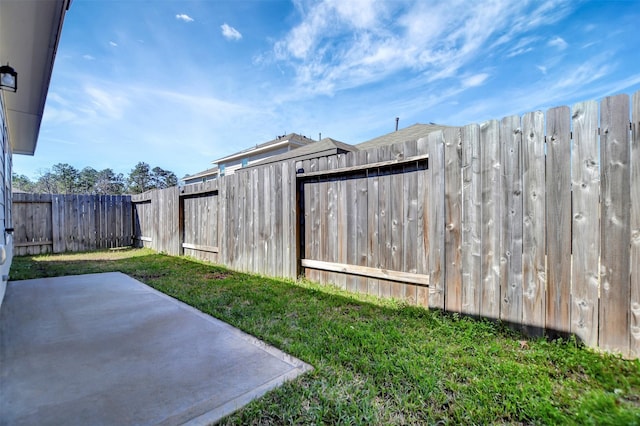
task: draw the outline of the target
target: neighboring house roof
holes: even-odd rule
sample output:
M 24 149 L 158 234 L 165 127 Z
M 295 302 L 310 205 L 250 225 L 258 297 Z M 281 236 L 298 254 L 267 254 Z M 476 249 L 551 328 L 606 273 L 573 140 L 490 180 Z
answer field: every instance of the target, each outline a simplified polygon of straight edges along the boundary
M 338 154 L 347 152 L 358 151 L 357 147 L 329 138 L 325 138 L 318 142 L 315 142 L 279 155 L 273 156 L 252 164 L 242 169 L 245 170 L 254 167 L 259 167 L 264 165 L 283 161 L 294 160 L 303 160 Z
M 185 177 L 181 179 L 184 181 L 196 179 L 200 179 L 206 177 L 216 175 L 218 174 L 218 167 L 214 167 L 191 175 L 185 176 Z
M 41 121 L 65 14 L 69 7 L 71 0 L 46 0 L 36 1 L 14 0 L 1 0 L 0 5 L 0 58 L 3 66 L 8 62 L 18 74 L 17 92 L 4 92 L 4 96 L 9 132 L 13 153 L 33 155 L 36 147 Z
M 255 146 L 255 147 L 243 150 L 225 157 L 213 161 L 212 164 L 221 164 L 244 158 L 246 158 L 266 152 L 278 149 L 284 146 L 291 145 L 296 148 L 302 146 L 315 142 L 313 140 L 304 136 L 295 133 L 291 133 L 286 135 L 280 136 L 272 140 Z
M 422 124 L 418 123 L 413 125 L 375 138 L 355 145 L 359 150 L 365 150 L 370 148 L 379 147 L 400 143 L 417 140 L 428 135 L 429 133 L 440 130 L 443 130 L 451 126 L 447 126 L 432 124 Z

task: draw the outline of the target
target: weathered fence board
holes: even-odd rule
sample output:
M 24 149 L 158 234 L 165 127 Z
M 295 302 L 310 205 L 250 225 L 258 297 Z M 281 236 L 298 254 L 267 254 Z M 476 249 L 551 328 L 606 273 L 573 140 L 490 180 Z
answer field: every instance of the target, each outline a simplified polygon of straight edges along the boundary
M 629 164 L 630 156 L 629 133 L 629 100 L 627 95 L 619 95 L 603 99 L 601 106 L 601 155 L 602 183 L 601 196 L 602 200 L 601 267 L 601 290 L 600 311 L 599 346 L 603 349 L 627 354 L 629 347 L 629 336 L 628 309 L 621 308 L 628 304 L 630 295 L 629 268 L 630 216 L 630 169 Z
M 462 170 L 462 145 L 460 129 L 456 128 L 452 128 L 444 130 L 444 169 L 445 191 L 444 195 L 445 211 L 445 241 L 444 245 L 445 257 L 445 310 L 461 312 L 462 278 L 462 261 L 461 257 L 462 235 L 461 229 L 462 201 L 462 180 L 461 176 Z
M 445 297 L 445 281 L 444 270 L 445 266 L 444 247 L 444 223 L 445 219 L 444 192 L 444 166 L 445 162 L 444 147 L 444 134 L 441 130 L 428 135 L 428 145 L 431 176 L 431 185 L 433 198 L 430 199 L 428 212 L 429 220 L 428 238 L 429 242 L 428 246 L 430 275 L 429 298 L 429 307 L 433 308 L 444 309 Z
M 568 332 L 570 327 L 571 233 L 571 179 L 570 156 L 571 152 L 570 135 L 570 112 L 568 107 L 558 107 L 549 110 L 547 114 L 547 174 L 546 185 L 547 201 L 546 212 L 548 269 L 546 317 L 546 328 L 560 332 Z
M 368 198 L 367 211 L 367 215 L 368 241 L 367 245 L 368 253 L 368 267 L 379 268 L 379 212 L 379 169 L 373 169 L 368 172 L 367 187 Z M 376 278 L 369 278 L 367 281 L 368 289 L 368 293 L 376 296 L 380 296 L 380 280 Z M 366 163 L 374 163 L 378 161 L 378 151 L 367 151 Z
M 356 246 L 357 254 L 357 265 L 365 267 L 368 265 L 368 251 L 367 247 L 368 239 L 368 185 L 367 170 L 364 170 L 360 178 L 356 180 L 356 191 L 357 197 L 356 202 L 357 210 L 356 214 L 357 234 L 357 242 Z M 368 279 L 361 277 L 357 277 L 356 282 L 357 291 L 367 295 L 368 289 Z M 361 165 L 366 164 L 366 152 L 359 152 L 350 154 L 356 156 L 356 164 Z
M 419 204 L 417 187 L 418 181 L 418 169 L 417 164 L 405 163 L 403 171 L 404 180 L 403 191 L 404 218 L 403 235 L 403 265 L 401 270 L 410 273 L 417 273 L 417 258 L 418 254 L 417 249 L 417 205 Z M 409 284 L 405 284 L 405 299 L 410 304 L 416 304 L 417 298 L 417 290 L 416 286 Z M 417 156 L 417 141 L 409 141 L 404 143 L 404 155 L 406 159 Z
M 462 135 L 462 210 L 463 214 L 462 221 L 462 245 L 461 249 L 462 269 L 461 312 L 472 315 L 478 315 L 480 304 L 480 284 L 482 280 L 481 267 L 481 243 L 482 229 L 481 225 L 482 191 L 480 175 L 480 131 L 478 125 L 468 125 L 461 129 Z
M 522 120 L 523 146 L 523 280 L 523 324 L 527 332 L 533 335 L 541 335 L 545 325 L 546 287 L 546 244 L 545 221 L 546 202 L 545 193 L 546 184 L 545 169 L 544 116 L 542 112 L 533 112 L 525 115 Z
M 640 92 L 636 92 L 633 96 L 632 101 L 632 137 L 630 157 L 631 170 L 630 177 L 630 186 L 631 190 L 630 201 L 631 202 L 630 213 L 631 243 L 630 246 L 630 300 L 629 309 L 630 313 L 629 320 L 630 347 L 629 356 L 633 358 L 640 358 Z
M 522 318 L 522 274 L 523 266 L 522 262 L 523 222 L 521 153 L 522 137 L 519 116 L 504 117 L 500 124 L 500 159 L 502 166 L 501 171 L 503 196 L 502 201 L 502 233 L 500 257 L 500 289 L 501 297 L 500 316 L 501 320 L 514 324 L 521 324 Z
M 417 194 L 418 198 L 417 209 L 416 251 L 417 255 L 416 264 L 416 273 L 422 275 L 428 275 L 429 271 L 428 256 L 428 227 L 429 223 L 428 219 L 427 206 L 429 198 L 429 177 L 428 170 L 424 170 L 418 173 L 417 180 Z M 429 307 L 429 289 L 425 286 L 418 286 L 416 290 L 416 304 L 423 307 Z M 428 139 L 423 137 L 417 140 L 417 150 L 419 154 L 424 154 L 428 152 Z M 380 264 L 378 252 L 376 254 L 377 265 Z M 372 159 L 377 157 L 373 154 L 371 154 Z
M 595 101 L 578 103 L 573 107 L 572 184 L 573 204 L 572 243 L 573 261 L 572 259 L 571 331 L 587 345 L 592 347 L 597 345 L 598 337 L 598 304 L 600 237 L 599 202 L 600 166 L 598 147 L 598 107 Z
M 501 191 L 499 129 L 498 121 L 492 120 L 481 124 L 480 129 L 481 161 L 482 209 L 482 250 L 483 256 L 481 268 L 482 272 L 480 315 L 489 318 L 498 319 L 500 304 L 500 255 L 501 217 Z

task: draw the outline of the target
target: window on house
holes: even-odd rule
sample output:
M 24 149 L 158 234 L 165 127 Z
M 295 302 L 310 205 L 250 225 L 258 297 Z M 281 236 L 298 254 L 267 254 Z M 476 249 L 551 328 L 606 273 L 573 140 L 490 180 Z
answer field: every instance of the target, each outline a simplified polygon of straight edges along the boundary
M 219 174 L 220 176 L 224 176 L 225 174 L 225 166 L 224 164 L 219 166 Z
M 242 160 L 242 167 L 247 167 L 248 165 L 248 160 L 249 159 L 245 158 L 243 159 Z

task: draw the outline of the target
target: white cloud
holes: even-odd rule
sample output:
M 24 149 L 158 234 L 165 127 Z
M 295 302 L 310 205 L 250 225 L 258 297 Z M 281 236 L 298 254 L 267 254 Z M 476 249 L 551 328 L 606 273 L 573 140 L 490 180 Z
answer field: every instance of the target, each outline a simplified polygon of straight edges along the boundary
M 193 22 L 194 20 L 193 18 L 186 14 L 178 14 L 174 17 L 177 17 L 175 18 L 184 22 Z
M 242 34 L 237 30 L 233 27 L 229 26 L 228 24 L 224 23 L 225 24 L 221 25 L 222 34 L 226 39 L 231 40 L 239 40 L 242 38 Z
M 125 108 L 129 105 L 129 102 L 125 95 L 94 86 L 88 86 L 83 90 L 88 97 L 87 101 L 90 106 L 86 109 L 89 113 L 98 117 L 103 117 L 112 120 L 120 119 L 123 117 Z
M 109 41 L 110 46 L 115 47 L 119 46 L 118 45 L 117 43 L 113 41 Z
M 96 57 L 91 56 L 93 55 L 86 54 L 82 56 L 83 58 L 83 59 L 91 61 L 96 59 L 94 58 Z
M 351 1 L 325 0 L 318 2 L 299 0 L 296 4 L 302 20 L 281 39 L 275 42 L 273 52 L 275 59 L 289 65 L 295 73 L 298 90 L 313 94 L 333 94 L 338 91 L 357 87 L 378 81 L 400 72 L 422 73 L 428 82 L 457 77 L 463 67 L 470 66 L 483 55 L 501 54 L 508 57 L 520 55 L 533 50 L 533 45 L 538 39 L 529 35 L 536 28 L 558 20 L 569 12 L 554 0 L 530 3 L 526 2 L 514 3 L 509 0 L 497 0 L 489 2 L 472 2 L 456 1 L 444 3 L 435 1 L 407 2 L 383 2 L 372 0 Z M 482 82 L 478 76 L 469 83 Z
M 486 80 L 489 76 L 489 74 L 485 73 L 481 73 L 463 79 L 462 83 L 463 87 L 467 88 L 472 87 L 476 87 L 482 85 Z
M 510 47 L 506 56 L 509 57 L 513 57 L 521 55 L 528 52 L 533 51 L 533 47 L 531 45 L 539 41 L 539 37 L 524 37 L 516 41 L 514 45 Z
M 548 42 L 549 46 L 558 48 L 559 50 L 563 50 L 567 48 L 568 44 L 565 40 L 560 37 L 556 37 L 552 39 Z
M 539 65 L 535 67 L 539 70 L 540 70 L 541 73 L 545 75 L 547 74 L 547 68 L 548 67 Z

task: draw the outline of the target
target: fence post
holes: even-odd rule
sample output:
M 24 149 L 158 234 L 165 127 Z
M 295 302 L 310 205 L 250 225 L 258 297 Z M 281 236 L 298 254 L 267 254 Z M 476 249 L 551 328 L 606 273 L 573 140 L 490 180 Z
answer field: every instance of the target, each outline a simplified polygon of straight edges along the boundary
M 61 202 L 60 201 L 60 195 L 52 195 L 51 198 L 52 225 L 52 253 L 60 253 L 64 251 L 62 245 L 62 240 L 61 233 L 62 229 L 60 209 Z

